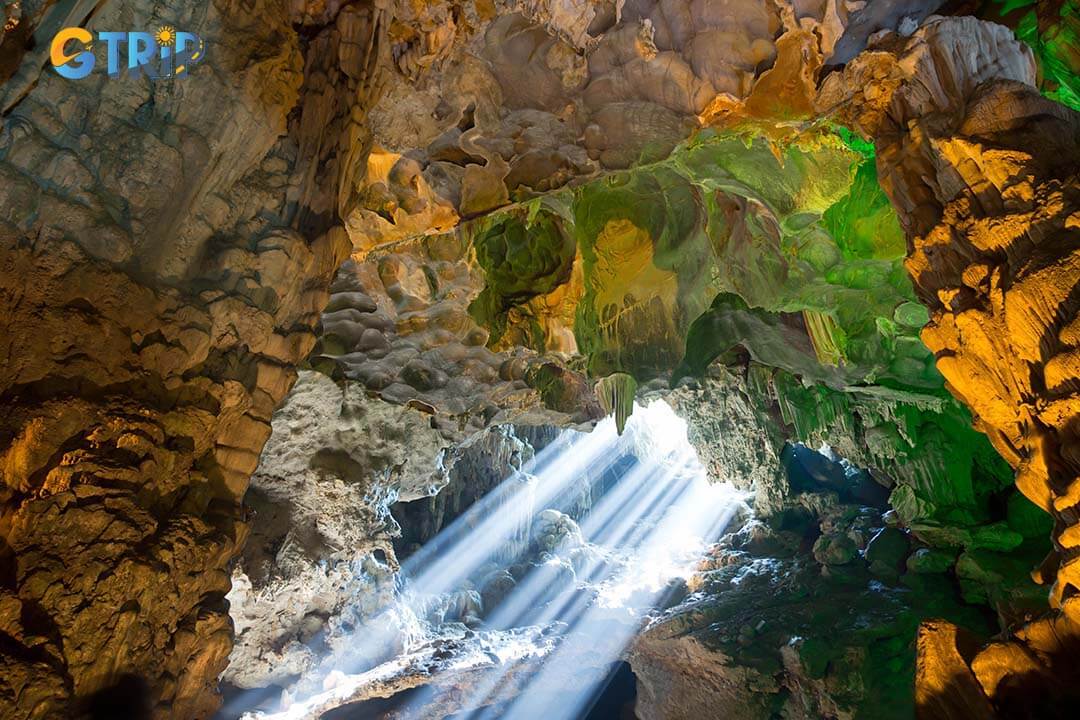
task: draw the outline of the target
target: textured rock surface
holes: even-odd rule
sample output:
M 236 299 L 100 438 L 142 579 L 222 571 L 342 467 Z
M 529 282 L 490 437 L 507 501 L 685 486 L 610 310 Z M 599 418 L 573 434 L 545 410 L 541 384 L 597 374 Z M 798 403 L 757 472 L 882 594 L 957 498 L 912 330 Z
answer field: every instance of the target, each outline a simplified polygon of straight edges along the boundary
M 825 85 L 824 102 L 831 106 L 845 105 L 846 117 L 877 143 L 881 182 L 899 211 L 909 239 L 908 267 L 921 300 L 931 309 L 931 321 L 922 333 L 953 393 L 972 409 L 978 426 L 1017 471 L 1016 485 L 1032 502 L 1054 515 L 1054 552 L 1035 573 L 1052 586 L 1051 602 L 1062 614 L 1018 630 L 1011 652 L 990 663 L 939 651 L 927 664 L 928 675 L 971 660 L 973 668 L 1004 665 L 993 672 L 1017 675 L 1014 683 L 998 683 L 985 674 L 980 680 L 998 709 L 1004 711 L 1041 682 L 1028 657 L 1058 668 L 1053 658 L 1066 650 L 1080 631 L 1080 546 L 1077 448 L 1075 342 L 1077 269 L 1076 249 L 1079 245 L 1077 160 L 1080 156 L 1080 115 L 1042 99 L 1030 84 L 1035 80 L 1033 59 L 1004 28 L 966 19 L 932 22 L 909 40 L 895 39 L 879 50 L 866 53 Z M 940 716 L 926 697 L 919 696 L 928 716 Z M 947 671 L 963 677 L 966 669 L 952 667 Z M 863 92 L 865 86 L 882 89 L 874 95 Z
M 804 530 L 770 531 L 757 522 L 724 539 L 690 582 L 690 596 L 654 620 L 632 645 L 627 656 L 640 685 L 635 714 L 642 719 L 699 718 L 718 707 L 731 708 L 724 716 L 751 719 L 776 717 L 811 718 L 910 718 L 914 712 L 911 684 L 916 674 L 914 636 L 922 617 L 940 616 L 980 633 L 992 630 L 979 611 L 957 600 L 954 582 L 945 574 L 903 576 L 878 572 L 872 548 L 884 532 L 905 533 L 881 527 L 881 513 L 852 506 L 818 506 L 818 513 Z M 841 528 L 848 553 L 808 554 L 805 538 L 820 530 L 822 539 Z
M 740 531 L 724 536 L 690 579 L 679 603 L 656 617 L 630 647 L 627 657 L 640 684 L 636 712 L 640 718 L 693 718 L 707 716 L 712 707 L 731 708 L 729 716 L 744 718 L 911 718 L 925 695 L 941 695 L 930 685 L 916 698 L 911 687 L 929 671 L 922 634 L 916 642 L 916 631 L 924 618 L 935 618 L 950 633 L 972 638 L 1008 628 L 1042 607 L 1039 589 L 1027 576 L 1025 563 L 1036 559 L 1018 552 L 1007 557 L 1021 559 L 995 582 L 986 577 L 972 586 L 1012 593 L 1010 602 L 984 594 L 979 598 L 965 591 L 965 560 L 957 560 L 958 551 L 931 547 L 916 530 L 901 525 L 882 495 L 873 503 L 859 497 L 860 478 L 848 462 L 799 446 L 788 446 L 783 453 L 783 489 L 777 488 L 778 515 L 751 519 Z M 939 699 L 946 708 L 957 698 L 947 693 Z M 988 717 L 973 715 L 926 715 L 930 717 Z M 1028 593 L 1026 605 L 1019 601 L 1020 589 Z M 992 622 L 988 607 L 997 611 L 998 623 Z M 974 641 L 963 652 L 978 648 Z
M 695 129 L 708 124 L 733 125 L 747 119 L 794 120 L 811 118 L 817 79 L 826 62 L 847 60 L 874 31 L 921 19 L 939 3 L 772 2 L 749 0 L 697 3 L 686 0 L 634 0 L 615 7 L 609 3 L 531 0 L 507 4 L 437 2 L 414 7 L 403 3 L 369 14 L 378 22 L 391 21 L 392 56 L 398 72 L 378 78 L 381 91 L 363 111 L 374 150 L 366 159 L 352 152 L 346 184 L 361 191 L 339 207 L 359 249 L 418 233 L 447 230 L 459 221 L 609 170 L 663 159 Z M 328 115 L 333 91 L 322 101 Z
M 128 2 L 23 4 L 22 30 L 4 36 L 3 128 L 0 132 L 0 405 L 0 637 L 0 714 L 11 718 L 76 716 L 80 707 L 103 707 L 89 698 L 132 673 L 141 678 L 120 694 L 117 714 L 137 714 L 144 703 L 158 716 L 207 717 L 216 705 L 214 683 L 232 644 L 225 596 L 229 586 L 227 566 L 246 536 L 240 502 L 270 428 L 270 416 L 294 380 L 293 366 L 310 351 L 329 280 L 348 247 L 344 230 L 297 225 L 298 205 L 287 196 L 303 184 L 303 161 L 286 122 L 304 83 L 299 39 L 290 29 L 287 3 L 219 2 L 203 6 Z M 217 50 L 181 87 L 104 79 L 69 82 L 46 68 L 47 40 L 27 48 L 29 31 L 84 23 L 94 30 L 167 23 L 199 33 Z
M 494 422 L 553 423 L 562 425 L 592 421 L 603 415 L 587 381 L 556 358 L 542 356 L 528 348 L 514 347 L 498 352 L 486 347 L 490 332 L 469 314 L 469 304 L 482 290 L 481 274 L 467 260 L 469 249 L 458 234 L 453 232 L 403 244 L 390 251 L 346 262 L 335 277 L 331 298 L 322 317 L 322 334 L 309 363 L 330 376 L 357 381 L 386 402 L 423 409 L 446 440 L 460 440 Z
M 234 569 L 229 600 L 237 637 L 223 681 L 242 689 L 294 689 L 310 692 L 357 641 L 354 630 L 395 600 L 398 588 L 399 547 L 408 550 L 432 538 L 442 527 L 531 459 L 534 448 L 508 425 L 489 428 L 459 442 L 451 442 L 432 426 L 431 415 L 415 408 L 385 402 L 352 381 L 335 382 L 321 373 L 304 370 L 284 405 L 274 415 L 273 428 L 244 504 L 249 510 L 250 537 Z M 540 442 L 554 434 L 540 427 L 527 434 Z M 236 707 L 225 707 L 230 717 L 252 705 L 241 698 Z
M 784 468 L 790 469 L 792 443 L 830 448 L 829 452 L 855 466 L 839 470 L 831 489 L 844 492 L 846 500 L 878 505 L 888 498 L 899 520 L 935 546 L 954 547 L 992 542 L 991 537 L 1013 544 L 997 548 L 1009 550 L 1047 528 L 1035 518 L 1036 531 L 1028 527 L 1027 505 L 1016 505 L 1015 519 L 1010 522 L 998 504 L 1012 494 L 1008 468 L 981 437 L 966 425 L 971 421 L 956 401 L 928 393 L 895 391 L 873 386 L 836 391 L 821 386 L 807 387 L 787 372 L 752 363 L 744 367 L 710 366 L 705 376 L 660 393 L 688 422 L 690 439 L 711 476 L 755 492 L 754 508 L 764 518 L 774 518 L 789 508 L 790 489 Z M 806 473 L 821 475 L 811 467 Z
M 224 680 L 243 689 L 285 683 L 310 670 L 341 633 L 339 625 L 377 609 L 393 593 L 396 564 L 391 538 L 397 529 L 389 514 L 390 503 L 427 496 L 447 482 L 442 439 L 423 412 L 370 399 L 357 385 L 340 387 L 324 375 L 305 371 L 273 421 L 273 429 L 244 503 L 249 509 L 251 535 L 233 574 L 233 587 L 228 597 L 237 637 Z
M 1000 644 L 972 657 L 945 651 L 947 643 L 931 643 L 952 663 L 969 660 L 984 692 L 1005 708 L 1008 668 L 1023 674 L 1061 653 L 1060 638 L 1075 637 L 1080 570 L 1074 412 L 1077 119 L 1027 87 L 1035 79 L 1033 61 L 1005 30 L 972 21 L 934 21 L 908 38 L 935 2 L 217 2 L 178 9 L 156 1 L 7 3 L 0 37 L 0 710 L 14 718 L 75 714 L 93 696 L 134 672 L 147 692 L 126 692 L 160 716 L 206 717 L 232 640 L 224 600 L 229 566 L 248 532 L 241 502 L 275 410 L 321 330 L 311 376 L 281 420 L 285 432 L 313 402 L 329 423 L 299 432 L 310 446 L 276 443 L 249 504 L 271 527 L 257 529 L 234 593 L 244 638 L 233 678 L 240 684 L 276 681 L 309 663 L 359 556 L 389 568 L 383 528 L 393 525 L 367 491 L 427 493 L 427 469 L 415 473 L 397 444 L 381 455 L 356 437 L 363 417 L 406 422 L 426 452 L 471 436 L 493 422 L 586 422 L 600 413 L 587 377 L 699 375 L 715 360 L 780 368 L 767 384 L 749 376 L 750 391 L 775 394 L 781 418 L 799 440 L 833 442 L 842 456 L 892 476 L 834 476 L 837 486 L 799 500 L 820 521 L 813 547 L 829 567 L 847 567 L 874 536 L 861 515 L 835 509 L 891 483 L 896 524 L 920 544 L 904 564 L 914 573 L 954 567 L 967 598 L 989 602 L 1004 619 L 1023 615 L 1011 552 L 1040 534 L 995 480 L 999 475 L 976 446 L 948 455 L 966 421 L 942 396 L 932 357 L 915 337 L 924 321 L 898 262 L 906 248 L 876 182 L 881 178 L 908 237 L 917 295 L 933 312 L 922 339 L 1035 504 L 1054 514 L 1056 553 L 1039 570 L 1065 615 L 1018 631 L 1025 645 Z M 43 70 L 51 28 L 170 25 L 201 33 L 215 51 L 184 83 L 69 81 Z M 1067 103 L 1076 86 L 1071 19 L 1039 7 L 1036 37 L 1044 89 Z M 828 114 L 864 131 L 877 145 L 876 167 L 857 143 L 795 130 L 819 115 Z M 816 86 L 829 65 L 850 61 L 866 39 L 882 27 L 901 29 Z M 713 454 L 716 471 L 741 472 L 750 443 Z M 879 542 L 875 573 L 897 573 L 894 542 Z M 705 124 L 740 130 L 672 151 Z M 798 513 L 786 501 L 763 496 L 780 523 Z M 336 589 L 325 598 L 305 597 L 309 578 Z M 350 246 L 356 255 L 337 275 L 327 312 L 327 284 Z M 751 422 L 737 396 L 724 409 Z M 267 643 L 283 639 L 286 652 L 262 656 Z M 287 607 L 279 625 L 260 615 Z

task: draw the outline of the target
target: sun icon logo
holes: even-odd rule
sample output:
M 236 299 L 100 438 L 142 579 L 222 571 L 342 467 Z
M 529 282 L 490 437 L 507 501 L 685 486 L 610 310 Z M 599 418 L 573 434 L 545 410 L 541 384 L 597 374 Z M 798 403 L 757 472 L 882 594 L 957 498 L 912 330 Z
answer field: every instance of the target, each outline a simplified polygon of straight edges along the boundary
M 176 34 L 175 29 L 171 26 L 166 25 L 159 28 L 155 35 L 155 39 L 159 46 L 169 46 L 173 45 L 176 39 Z

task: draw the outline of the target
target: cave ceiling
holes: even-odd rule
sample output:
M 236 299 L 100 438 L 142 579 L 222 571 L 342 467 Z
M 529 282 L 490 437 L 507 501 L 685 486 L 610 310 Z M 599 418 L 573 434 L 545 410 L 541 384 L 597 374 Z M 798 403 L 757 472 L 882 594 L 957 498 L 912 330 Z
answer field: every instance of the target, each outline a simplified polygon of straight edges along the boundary
M 709 445 L 717 428 L 738 435 L 701 406 L 720 403 L 771 443 L 757 459 L 779 478 L 784 443 L 829 444 L 861 467 L 880 470 L 896 520 L 930 550 L 968 556 L 965 593 L 985 578 L 971 553 L 1038 554 L 1050 534 L 1052 550 L 1033 575 L 1055 611 L 1041 619 L 994 608 L 1018 625 L 998 643 L 970 651 L 947 623 L 919 629 L 918 704 L 937 709 L 944 677 L 953 676 L 974 707 L 1004 707 L 1010 673 L 1049 676 L 1080 632 L 1080 438 L 1077 434 L 1080 115 L 1080 8 L 1075 1 L 605 0 L 262 0 L 61 2 L 5 1 L 0 44 L 0 312 L 0 715 L 21 719 L 84 715 L 91 699 L 137 670 L 153 717 L 210 717 L 220 705 L 214 683 L 227 670 L 235 629 L 227 601 L 255 506 L 282 511 L 332 474 L 392 477 L 394 497 L 427 498 L 452 480 L 454 448 L 506 424 L 587 428 L 612 412 L 622 430 L 636 398 L 658 392 L 682 410 L 705 466 L 717 474 L 735 462 Z M 61 27 L 164 26 L 195 29 L 213 51 L 182 80 L 62 78 L 49 67 L 49 38 Z M 789 489 L 762 481 L 754 509 L 764 517 L 790 514 Z M 349 523 L 386 523 L 365 510 L 333 526 L 346 543 L 368 544 Z M 302 425 L 310 444 L 299 451 L 278 436 Z M 301 591 L 312 568 L 299 561 L 293 590 Z M 368 431 L 384 442 L 357 451 Z

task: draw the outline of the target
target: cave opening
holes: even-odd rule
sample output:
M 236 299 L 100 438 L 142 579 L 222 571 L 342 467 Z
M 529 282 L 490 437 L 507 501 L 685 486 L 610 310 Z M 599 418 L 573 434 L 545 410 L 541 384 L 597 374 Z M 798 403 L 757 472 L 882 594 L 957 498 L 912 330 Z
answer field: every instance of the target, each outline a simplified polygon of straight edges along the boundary
M 241 631 L 226 678 L 237 686 L 284 688 L 262 709 L 268 717 L 421 716 L 431 708 L 462 717 L 536 716 L 558 690 L 566 718 L 585 717 L 613 662 L 626 662 L 634 674 L 638 717 L 663 717 L 671 701 L 655 689 L 671 683 L 693 703 L 709 703 L 691 683 L 696 672 L 727 688 L 731 672 L 769 678 L 778 652 L 784 678 L 768 702 L 827 708 L 888 698 L 897 719 L 909 711 L 917 620 L 936 616 L 983 637 L 1033 616 L 1038 591 L 1023 567 L 1046 552 L 1046 531 L 1010 483 L 1010 471 L 948 390 L 920 333 L 929 320 L 904 270 L 905 244 L 897 215 L 880 187 L 872 145 L 833 125 L 781 142 L 755 132 L 703 132 L 661 159 L 512 204 L 438 233 L 355 254 L 338 270 L 319 338 L 252 482 L 252 508 L 292 507 L 270 545 L 255 518 L 252 546 L 233 573 L 233 618 Z M 684 447 L 700 479 L 732 484 L 747 506 L 728 533 L 708 532 L 693 573 L 658 583 L 630 613 L 649 622 L 616 623 L 591 614 L 607 578 L 588 560 L 563 558 L 565 543 L 612 552 L 604 537 L 635 538 L 634 525 L 658 522 L 684 488 L 677 472 L 657 473 L 640 442 L 652 408 L 668 408 L 651 434 Z M 746 707 L 763 701 L 757 690 L 724 690 L 719 694 Z M 700 643 L 710 648 L 690 672 L 671 658 L 696 654 Z M 848 697 L 829 688 L 858 682 L 863 690 Z M 593 656 L 571 642 L 577 622 Z M 243 707 L 242 695 L 224 708 L 235 717 Z M 569 630 L 548 635 L 536 629 L 561 624 Z M 614 507 L 630 518 L 629 526 L 613 520 Z M 575 681 L 592 694 L 573 698 Z M 701 500 L 715 512 L 727 502 Z
M 269 718 L 300 718 L 347 705 L 344 716 L 420 716 L 432 711 L 480 717 L 534 717 L 541 711 L 575 719 L 622 708 L 633 700 L 624 652 L 648 616 L 662 610 L 674 596 L 686 596 L 686 583 L 719 535 L 749 514 L 749 494 L 724 483 L 709 483 L 688 439 L 686 425 L 664 401 L 656 400 L 637 408 L 621 435 L 610 417 L 587 433 L 564 430 L 538 451 L 516 436 L 512 427 L 496 429 L 494 435 L 518 450 L 509 474 L 483 495 L 462 503 L 452 481 L 433 497 L 413 501 L 395 516 L 416 526 L 401 526 L 400 535 L 409 541 L 392 591 L 384 606 L 363 608 L 365 597 L 338 613 L 356 616 L 310 675 L 292 683 L 282 706 Z M 474 479 L 477 458 L 465 457 L 460 466 L 465 480 Z M 239 697 L 225 711 L 236 714 L 246 699 Z M 450 496 L 445 505 L 432 503 L 444 493 Z M 558 711 L 548 707 L 556 695 Z

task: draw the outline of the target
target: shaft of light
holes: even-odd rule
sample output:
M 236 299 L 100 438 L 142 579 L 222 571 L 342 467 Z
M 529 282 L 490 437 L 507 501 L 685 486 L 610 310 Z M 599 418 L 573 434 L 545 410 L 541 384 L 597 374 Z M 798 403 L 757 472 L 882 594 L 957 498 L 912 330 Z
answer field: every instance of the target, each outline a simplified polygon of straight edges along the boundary
M 490 501 L 487 496 L 472 506 L 428 544 L 432 549 L 424 548 L 405 564 L 402 571 L 416 593 L 438 595 L 455 589 L 500 550 L 514 533 L 520 518 L 513 513 L 500 511 L 508 507 L 532 506 L 542 508 L 551 507 L 558 496 L 583 475 L 600 474 L 619 458 L 612 450 L 621 442 L 613 427 L 602 422 L 593 432 L 581 437 L 575 433 L 562 433 L 567 440 L 560 443 L 553 453 L 544 455 L 544 466 L 538 468 L 536 477 L 523 480 L 524 474 L 516 474 L 499 485 Z M 454 557 L 454 562 L 446 562 L 446 557 Z
M 588 540 L 600 545 L 632 552 L 633 548 L 620 545 L 639 523 L 651 514 L 663 512 L 679 489 L 678 475 L 686 470 L 691 454 L 684 454 L 676 459 L 676 464 L 668 468 L 651 460 L 641 462 L 595 505 L 582 529 Z M 551 599 L 547 607 L 541 607 L 542 601 L 549 592 L 548 578 L 534 569 L 487 618 L 488 625 L 499 629 L 535 625 L 542 626 L 556 621 L 571 624 L 582 614 L 593 599 L 589 591 L 568 591 L 561 596 Z M 495 667 L 471 688 L 463 706 L 480 708 L 499 692 L 510 667 Z M 619 570 L 597 555 L 578 571 L 578 584 L 597 585 Z M 440 702 L 435 690 L 419 692 L 410 702 L 410 708 L 419 713 L 419 709 Z
M 581 606 L 567 635 L 555 652 L 544 659 L 541 670 L 507 708 L 501 708 L 496 714 L 490 707 L 478 716 L 484 720 L 500 717 L 509 720 L 530 720 L 540 717 L 550 720 L 569 720 L 583 716 L 602 691 L 604 685 L 575 682 L 573 668 L 587 660 L 592 664 L 615 663 L 639 629 L 639 622 L 612 621 L 612 607 L 602 601 Z M 718 524 L 729 519 L 737 506 L 721 493 L 712 493 L 705 487 L 695 484 L 670 505 L 665 519 L 644 537 L 637 550 L 642 563 L 667 561 L 665 547 L 674 536 L 715 532 Z M 663 587 L 636 587 L 635 578 L 624 576 L 615 578 L 612 596 L 622 602 L 614 605 L 634 619 L 641 618 L 663 591 Z M 665 575 L 687 574 L 692 568 L 692 562 L 680 568 L 671 568 Z M 558 698 L 558 703 L 552 703 L 553 696 Z
M 581 533 L 593 552 L 577 559 L 575 588 L 553 594 L 549 577 L 534 568 L 484 620 L 489 629 L 559 624 L 567 629 L 560 644 L 546 657 L 508 708 L 484 707 L 500 697 L 499 693 L 514 666 L 502 661 L 484 672 L 462 698 L 459 690 L 453 692 L 462 720 L 500 717 L 569 719 L 581 716 L 603 689 L 603 669 L 618 660 L 671 579 L 690 575 L 705 546 L 723 530 L 742 498 L 728 485 L 710 485 L 688 441 L 685 425 L 663 401 L 644 408 L 636 406 L 625 436 L 619 437 L 610 418 L 585 435 L 566 431 L 519 472 L 513 474 L 441 532 L 403 565 L 401 575 L 408 588 L 392 607 L 358 627 L 349 657 L 330 657 L 322 665 L 351 675 L 365 671 L 386 660 L 385 650 L 409 622 L 416 623 L 425 598 L 458 590 L 493 558 L 511 559 L 527 540 L 533 518 L 546 508 L 564 510 L 595 486 L 607 488 L 580 521 Z M 430 686 L 415 693 L 403 708 L 405 717 L 426 717 L 440 709 L 440 691 Z M 596 485 L 603 475 L 631 451 L 638 461 L 610 487 Z M 585 663 L 602 674 L 585 683 L 574 671 Z M 302 718 L 305 702 L 274 718 Z M 422 638 L 428 643 L 440 636 L 434 627 Z
M 649 479 L 658 476 L 658 468 L 650 463 L 642 463 L 619 482 L 614 490 L 605 495 L 593 509 L 589 517 L 598 519 L 600 525 L 615 522 L 619 513 L 623 513 L 623 522 L 631 522 L 641 517 L 646 511 L 646 505 L 664 491 L 664 482 L 648 483 Z M 547 590 L 545 580 L 540 573 L 531 572 L 524 579 L 487 619 L 492 627 L 502 628 L 539 623 L 523 616 L 536 605 L 536 599 Z M 635 495 L 641 496 L 636 504 L 629 502 Z M 548 621 L 554 618 L 541 618 L 541 622 Z

